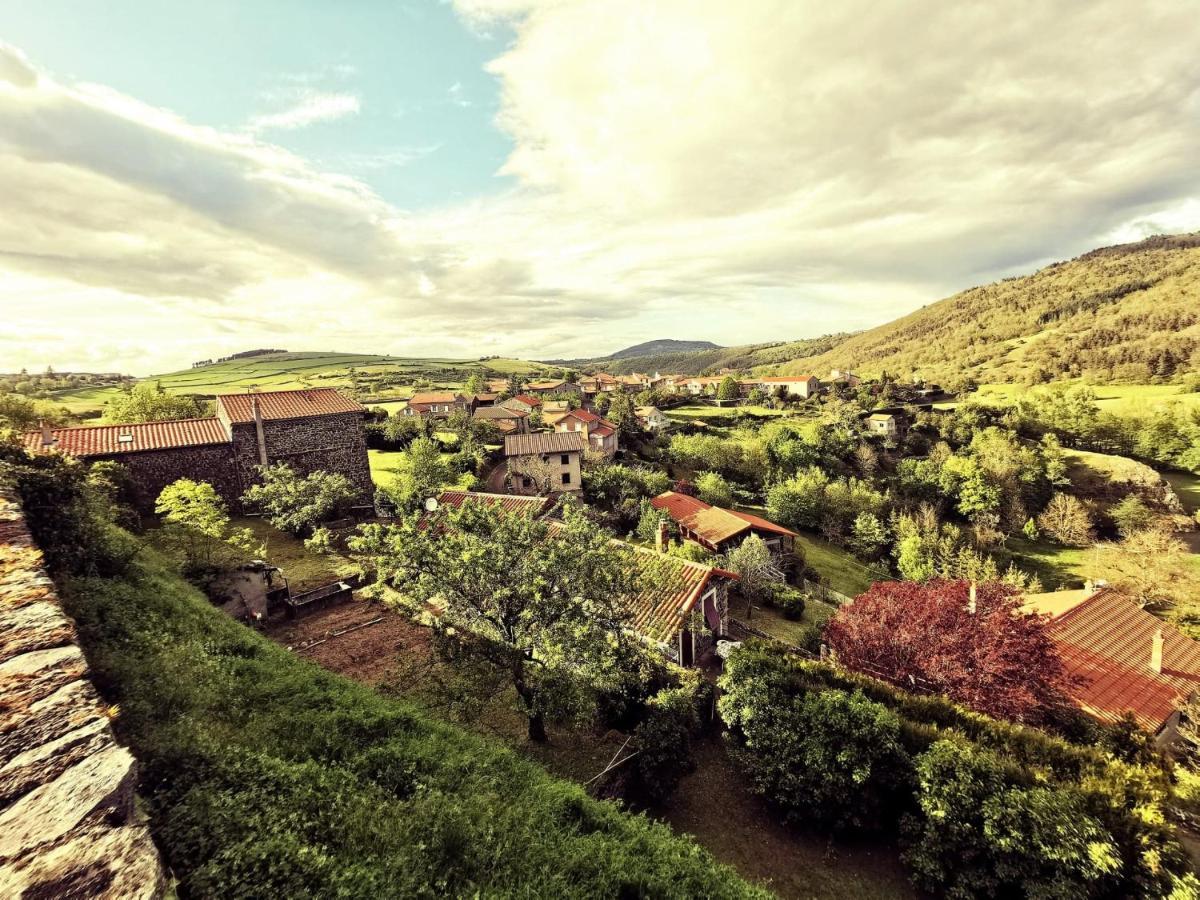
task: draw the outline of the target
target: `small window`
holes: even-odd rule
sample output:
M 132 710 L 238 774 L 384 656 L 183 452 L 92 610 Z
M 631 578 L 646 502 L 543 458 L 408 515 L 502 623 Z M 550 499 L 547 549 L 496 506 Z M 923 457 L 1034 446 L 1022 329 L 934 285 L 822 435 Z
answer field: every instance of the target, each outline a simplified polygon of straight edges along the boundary
M 561 478 L 563 484 L 568 486 L 571 482 L 571 476 L 570 472 L 563 472 Z
M 118 439 L 118 443 L 132 443 L 134 439 L 132 434 L 126 433 L 122 433 L 124 434 L 119 434 Z
M 569 459 L 569 455 L 564 453 L 560 457 L 560 463 L 563 465 L 568 465 L 570 460 Z

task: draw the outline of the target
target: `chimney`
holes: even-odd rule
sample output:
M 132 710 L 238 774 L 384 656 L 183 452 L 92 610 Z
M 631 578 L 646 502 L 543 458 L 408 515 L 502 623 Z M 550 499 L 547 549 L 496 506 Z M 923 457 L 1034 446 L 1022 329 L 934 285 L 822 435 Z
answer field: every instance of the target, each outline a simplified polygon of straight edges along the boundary
M 976 584 L 972 581 L 969 588 L 969 596 L 967 608 L 968 613 L 972 615 L 976 614 L 977 604 L 977 597 Z
M 666 553 L 670 541 L 669 534 L 669 524 L 665 521 L 660 521 L 656 531 L 655 542 L 656 548 L 659 553 Z
M 261 410 L 260 401 L 256 395 L 252 399 L 252 410 L 254 419 L 259 457 L 260 465 L 267 466 L 268 462 L 263 421 Z
M 1150 669 L 1157 674 L 1162 674 L 1163 657 L 1164 637 L 1163 630 L 1159 627 L 1156 631 L 1152 639 L 1151 653 L 1150 658 Z
M 53 445 L 56 443 L 51 430 L 47 423 L 44 419 L 40 421 L 41 439 L 41 443 L 42 447 L 48 447 Z
M 1095 592 L 1095 584 L 1090 578 L 1085 581 L 1084 588 L 1085 596 L 1088 597 L 1092 596 Z

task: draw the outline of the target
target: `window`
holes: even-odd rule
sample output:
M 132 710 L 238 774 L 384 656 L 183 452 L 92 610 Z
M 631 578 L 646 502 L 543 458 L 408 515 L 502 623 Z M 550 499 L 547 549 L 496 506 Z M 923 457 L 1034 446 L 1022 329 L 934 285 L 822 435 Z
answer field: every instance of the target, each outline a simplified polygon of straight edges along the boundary
M 563 472 L 561 478 L 563 484 L 568 486 L 571 482 L 571 476 L 570 472 Z
M 561 465 L 568 465 L 570 460 L 569 459 L 569 455 L 564 453 L 565 454 L 561 454 L 560 461 Z

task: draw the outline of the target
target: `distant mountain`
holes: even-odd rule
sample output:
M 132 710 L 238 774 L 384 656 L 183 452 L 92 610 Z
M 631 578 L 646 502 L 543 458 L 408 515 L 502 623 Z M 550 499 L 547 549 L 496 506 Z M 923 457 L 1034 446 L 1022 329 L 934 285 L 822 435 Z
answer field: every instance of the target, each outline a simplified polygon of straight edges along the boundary
M 660 355 L 664 354 L 723 349 L 720 345 L 707 341 L 694 341 L 671 339 L 658 339 L 641 343 L 610 354 L 606 359 L 617 360 Z
M 1070 261 L 1054 263 L 1034 273 L 963 291 L 887 324 L 854 335 L 816 354 L 804 353 L 778 367 L 782 375 L 813 371 L 820 376 L 835 368 L 872 376 L 884 372 L 906 377 L 914 373 L 938 382 L 968 376 L 980 382 L 1035 382 L 1082 377 L 1101 383 L 1111 381 L 1144 382 L 1200 370 L 1200 233 L 1166 236 L 1095 250 Z
M 742 370 L 761 369 L 799 358 L 827 352 L 852 336 L 843 333 L 792 342 L 748 345 L 679 352 L 670 352 L 620 359 L 611 358 L 590 363 L 591 367 L 617 374 L 629 374 L 635 371 L 695 375 L 713 373 L 725 368 Z

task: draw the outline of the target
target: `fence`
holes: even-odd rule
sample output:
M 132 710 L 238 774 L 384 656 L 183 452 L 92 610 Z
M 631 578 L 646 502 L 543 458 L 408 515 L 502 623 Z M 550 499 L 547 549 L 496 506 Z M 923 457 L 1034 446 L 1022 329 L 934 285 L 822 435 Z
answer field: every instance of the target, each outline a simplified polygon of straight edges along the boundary
M 310 591 L 290 597 L 285 600 L 285 608 L 288 616 L 293 617 L 341 603 L 351 598 L 353 588 L 348 582 L 338 582 Z

